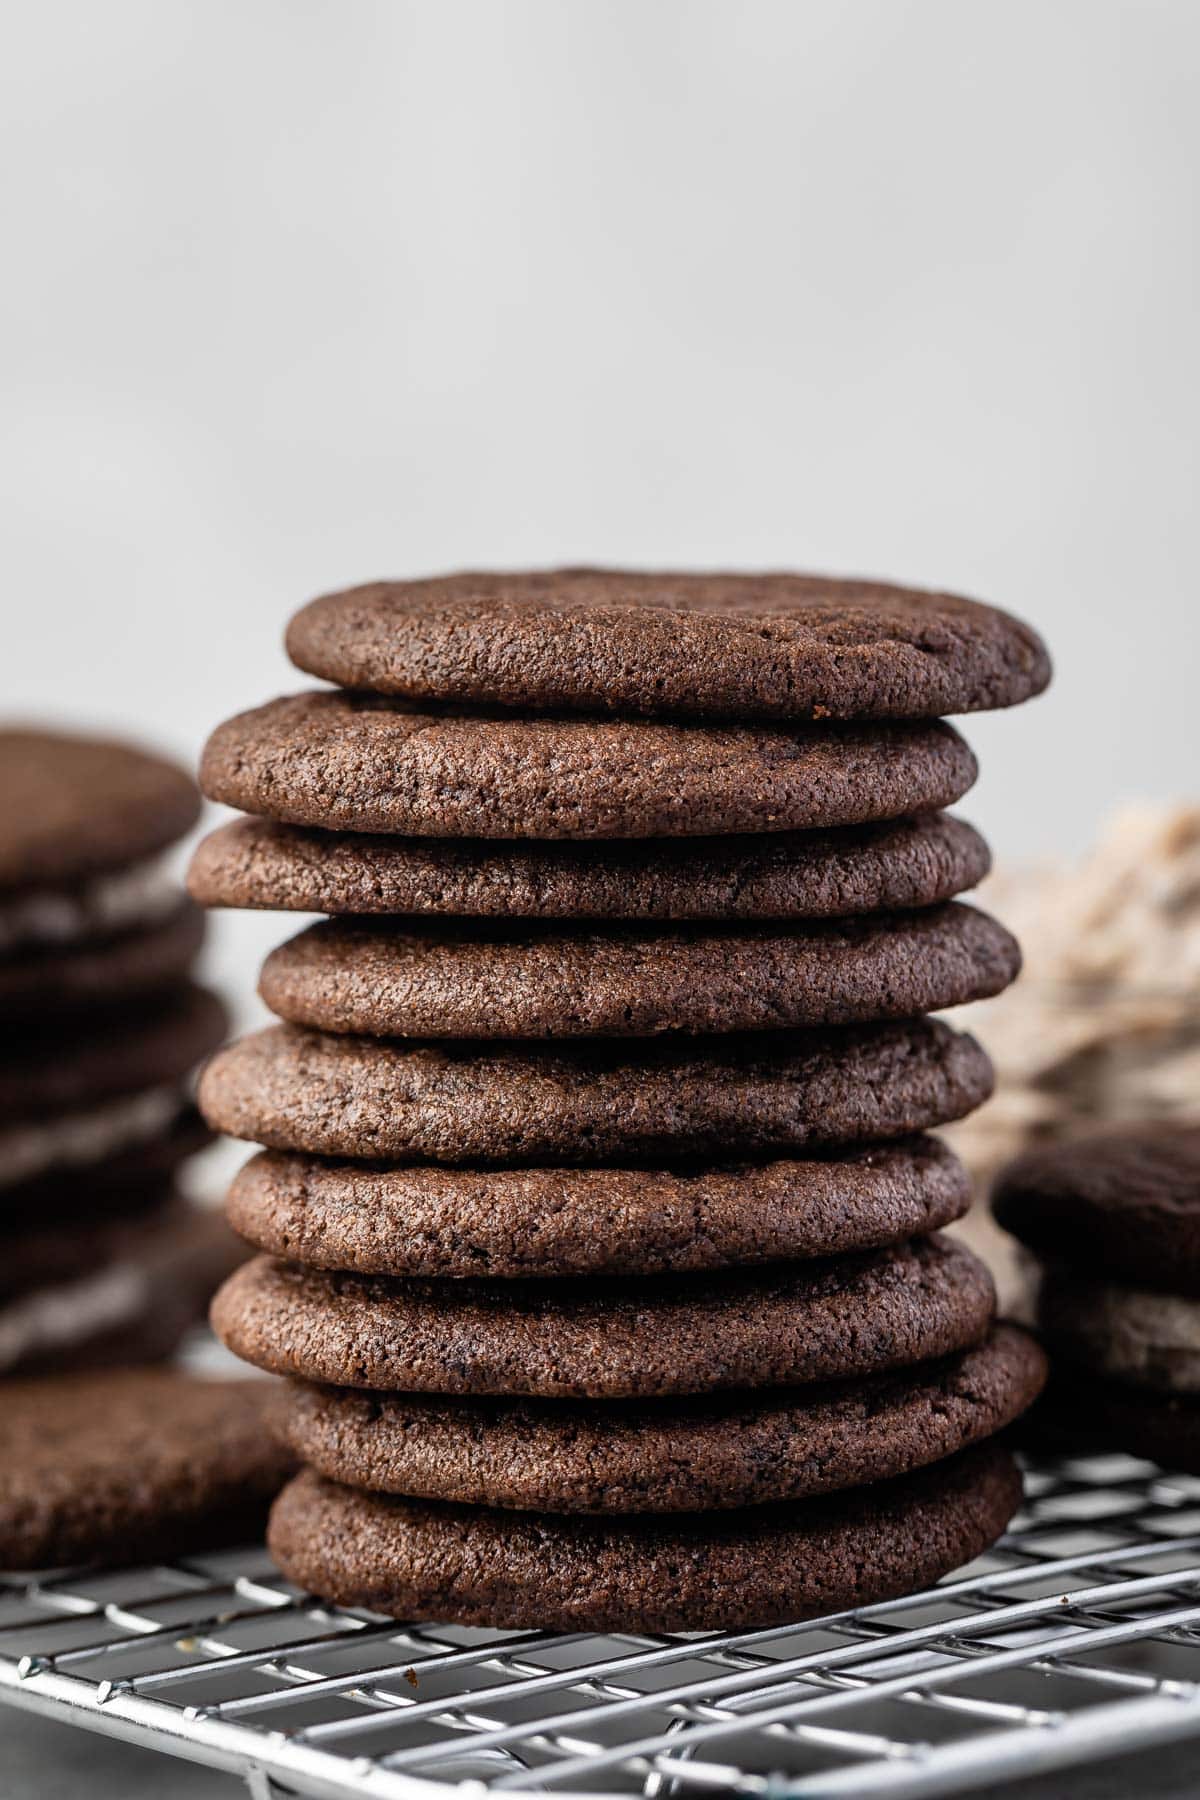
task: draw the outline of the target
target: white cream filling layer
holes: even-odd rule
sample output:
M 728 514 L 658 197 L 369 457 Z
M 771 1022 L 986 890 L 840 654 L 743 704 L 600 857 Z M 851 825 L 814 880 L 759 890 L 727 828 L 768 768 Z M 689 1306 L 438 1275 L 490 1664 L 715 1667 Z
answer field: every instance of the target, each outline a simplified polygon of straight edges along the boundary
M 0 1371 L 12 1368 L 30 1356 L 43 1356 L 75 1345 L 140 1318 L 150 1303 L 152 1285 L 149 1270 L 132 1263 L 117 1265 L 94 1277 L 37 1292 L 0 1310 Z
M 89 1110 L 21 1124 L 0 1130 L 0 1190 L 55 1170 L 84 1167 L 155 1137 L 174 1121 L 186 1103 L 178 1087 L 161 1087 L 143 1091 Z
M 31 948 L 62 947 L 159 922 L 180 904 L 181 892 L 162 858 L 121 869 L 68 892 L 48 890 L 21 895 L 0 908 L 0 955 Z
M 1161 1390 L 1200 1394 L 1200 1300 L 1070 1276 L 1064 1291 L 1052 1274 L 1044 1283 L 1038 1307 L 1039 1320 L 1048 1335 L 1078 1364 L 1134 1384 Z M 1065 1303 L 1060 1305 L 1057 1295 L 1064 1292 Z

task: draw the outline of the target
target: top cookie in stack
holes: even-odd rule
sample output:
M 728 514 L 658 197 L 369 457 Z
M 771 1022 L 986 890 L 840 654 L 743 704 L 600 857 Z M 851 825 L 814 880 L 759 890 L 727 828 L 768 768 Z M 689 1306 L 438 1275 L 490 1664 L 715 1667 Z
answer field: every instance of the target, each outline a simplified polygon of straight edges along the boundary
M 783 1618 L 897 1592 L 972 1556 L 1001 1529 L 1017 1490 L 1003 1454 L 977 1448 L 1037 1392 L 1041 1366 L 1029 1341 L 992 1325 L 993 1292 L 980 1264 L 934 1233 L 966 1207 L 963 1171 L 925 1132 L 986 1099 L 991 1070 L 975 1042 L 925 1014 L 1000 991 L 1017 973 L 1018 948 L 996 921 L 954 900 L 987 870 L 981 838 L 944 811 L 975 779 L 972 752 L 937 713 L 1016 703 L 1046 685 L 1049 664 L 1036 635 L 1006 615 L 952 596 L 788 576 L 690 577 L 568 572 L 375 585 L 313 602 L 288 631 L 294 661 L 344 686 L 272 702 L 217 729 L 202 759 L 204 791 L 252 816 L 214 832 L 193 860 L 191 890 L 203 902 L 329 913 L 267 959 L 260 991 L 284 1023 L 229 1047 L 207 1069 L 201 1101 L 213 1125 L 266 1146 L 234 1182 L 232 1220 L 266 1254 L 227 1284 L 214 1314 L 225 1340 L 250 1360 L 296 1377 L 283 1429 L 313 1467 L 279 1503 L 272 1541 L 285 1570 L 332 1599 L 490 1623 L 670 1629 Z
M 165 1353 L 202 1312 L 213 1286 L 235 1261 L 228 1232 L 215 1221 L 190 1210 L 172 1191 L 179 1162 L 208 1139 L 189 1094 L 190 1071 L 223 1037 L 226 1017 L 218 1001 L 188 979 L 203 938 L 204 916 L 162 866 L 164 853 L 195 824 L 201 800 L 186 772 L 135 745 L 16 726 L 0 733 L 0 1018 L 7 1030 L 0 1066 L 0 1372 Z

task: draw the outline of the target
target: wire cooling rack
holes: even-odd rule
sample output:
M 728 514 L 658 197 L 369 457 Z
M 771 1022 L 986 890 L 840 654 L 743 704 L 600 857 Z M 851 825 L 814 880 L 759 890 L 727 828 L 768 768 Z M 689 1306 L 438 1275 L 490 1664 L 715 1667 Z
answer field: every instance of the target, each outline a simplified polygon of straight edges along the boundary
M 781 1800 L 886 1793 L 889 1799 L 959 1792 L 1200 1732 L 1200 1482 L 1123 1456 L 1029 1465 L 1026 1511 L 989 1555 L 933 1591 L 790 1628 L 694 1637 L 509 1634 L 396 1622 L 322 1606 L 284 1582 L 258 1548 L 123 1571 L 0 1578 L 0 1697 L 44 1714 L 243 1775 L 257 1800 L 283 1794 L 378 1798 L 497 1793 L 694 1797 L 713 1792 Z

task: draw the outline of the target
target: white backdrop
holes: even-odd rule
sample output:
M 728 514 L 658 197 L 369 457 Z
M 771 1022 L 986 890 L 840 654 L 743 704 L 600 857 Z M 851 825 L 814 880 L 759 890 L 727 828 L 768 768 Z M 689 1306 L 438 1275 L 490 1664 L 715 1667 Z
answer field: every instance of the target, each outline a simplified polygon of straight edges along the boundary
M 1014 607 L 1044 628 L 1060 667 L 1051 699 L 967 726 L 986 768 L 969 808 L 1005 855 L 1080 848 L 1115 797 L 1187 792 L 1196 772 L 1197 193 L 1199 8 L 1187 0 L 139 0 L 42 0 L 10 12 L 3 61 L 0 477 L 7 711 L 119 725 L 194 756 L 207 729 L 230 711 L 296 685 L 278 644 L 286 614 L 315 591 L 363 578 L 468 565 L 576 560 L 809 567 L 949 585 Z M 229 921 L 222 953 L 244 972 L 279 923 Z

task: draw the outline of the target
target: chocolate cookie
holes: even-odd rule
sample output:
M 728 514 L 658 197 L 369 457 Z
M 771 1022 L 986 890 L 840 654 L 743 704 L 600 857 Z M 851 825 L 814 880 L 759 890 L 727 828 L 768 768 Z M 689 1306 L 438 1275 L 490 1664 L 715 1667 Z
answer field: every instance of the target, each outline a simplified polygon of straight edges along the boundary
M 689 574 L 568 569 L 523 573 L 469 573 L 416 581 L 372 583 L 318 599 L 299 611 L 287 630 L 287 652 L 300 668 L 345 686 L 427 700 L 703 718 L 788 719 L 922 717 L 1011 705 L 1043 690 L 1051 674 L 1046 650 L 1032 629 L 1003 612 L 956 596 L 874 582 L 789 574 Z
M 940 808 L 962 797 L 976 777 L 976 760 L 959 735 L 943 723 L 735 728 L 614 720 L 503 717 L 417 712 L 378 696 L 315 692 L 280 699 L 229 720 L 212 734 L 201 761 L 201 786 L 208 797 L 288 824 L 425 837 L 608 839 L 775 832 L 856 824 Z
M 658 1040 L 632 1048 L 602 1041 L 548 1048 L 474 1043 L 425 1045 L 333 1036 L 280 1025 L 243 1038 L 216 1054 L 200 1080 L 200 1107 L 213 1128 L 278 1149 L 370 1160 L 449 1162 L 579 1162 L 765 1155 L 910 1135 L 968 1113 L 991 1093 L 992 1068 L 976 1041 L 936 1020 L 920 1019 L 833 1031 L 760 1034 L 694 1041 Z
M 924 1587 L 982 1553 L 1001 1533 L 1021 1499 L 1021 1478 L 1009 1453 L 989 1443 L 915 1475 L 827 1499 L 725 1512 L 609 1519 L 498 1511 L 366 1494 L 305 1471 L 285 1488 L 272 1510 L 267 1543 L 287 1578 L 327 1600 L 391 1615 L 494 1627 L 637 1633 L 752 1628 L 859 1607 Z
M 187 833 L 198 818 L 200 804 L 194 783 L 183 770 L 157 756 L 127 744 L 32 729 L 0 729 L 0 790 L 10 797 L 0 829 L 0 890 L 20 890 L 76 883 L 97 872 L 151 856 Z
M 1032 1403 L 1044 1382 L 1045 1359 L 1034 1340 L 1014 1326 L 998 1326 L 984 1343 L 957 1356 L 896 1374 L 791 1393 L 631 1403 L 531 1401 L 476 1403 L 290 1383 L 280 1396 L 277 1425 L 298 1457 L 331 1479 L 356 1487 L 423 1498 L 514 1509 L 588 1514 L 699 1511 L 794 1500 L 891 1478 L 945 1458 L 1002 1430 Z
M 138 998 L 183 980 L 198 954 L 204 937 L 204 914 L 183 896 L 172 914 L 148 928 L 95 941 L 0 959 L 0 1017 L 8 1020 L 83 1009 Z
M 494 1170 L 333 1163 L 300 1154 L 261 1152 L 235 1178 L 225 1206 L 231 1225 L 256 1248 L 312 1266 L 363 1273 L 457 1278 L 687 1273 L 766 1261 L 798 1260 L 872 1248 L 927 1234 L 962 1216 L 970 1202 L 970 1182 L 950 1149 L 932 1138 L 917 1138 L 820 1159 L 698 1169 L 547 1168 Z
M 1037 1296 L 1037 1325 L 1060 1362 L 1136 1386 L 1164 1392 L 1200 1393 L 1200 1299 L 1136 1288 L 1052 1264 L 1043 1274 Z
M 1022 1437 L 1043 1453 L 1056 1455 L 1122 1452 L 1161 1464 L 1168 1469 L 1200 1476 L 1200 1396 L 1194 1393 L 1182 1394 L 1155 1392 L 1057 1368 L 1046 1393 L 1022 1428 Z
M 289 1473 L 289 1458 L 263 1427 L 270 1389 L 258 1381 L 204 1380 L 173 1372 L 144 1370 L 5 1383 L 0 1419 L 0 1565 L 8 1569 L 44 1567 L 88 1560 L 127 1564 L 236 1540 L 259 1529 L 269 1501 Z
M 203 905 L 360 915 L 439 915 L 506 919 L 755 920 L 838 917 L 932 906 L 976 885 L 990 869 L 989 849 L 975 828 L 948 814 L 934 813 L 885 823 L 767 836 L 598 844 L 456 842 L 316 831 L 254 818 L 233 819 L 204 838 L 193 855 L 187 881 L 193 897 Z
M 1129 1283 L 1200 1297 L 1200 1126 L 1157 1124 L 1152 1127 L 1111 1130 L 1027 1153 L 1004 1170 L 992 1203 L 998 1223 L 1037 1253 Z
M 89 1015 L 85 1021 L 42 1027 L 32 1022 L 22 1028 L 0 1057 L 0 1128 L 12 1121 L 66 1112 L 181 1079 L 224 1037 L 228 1021 L 221 1003 L 205 989 L 185 983 L 154 999 Z
M 44 1173 L 26 1179 L 8 1180 L 0 1154 L 0 1234 L 5 1233 L 17 1222 L 39 1220 L 55 1229 L 60 1223 L 74 1226 L 81 1221 L 132 1212 L 163 1194 L 180 1163 L 212 1142 L 212 1134 L 184 1092 L 179 1093 L 179 1110 L 149 1136 L 136 1137 L 112 1153 L 74 1166 L 51 1158 Z
M 273 1012 L 291 1022 L 334 1032 L 410 1038 L 523 1038 L 645 1036 L 671 1032 L 716 1034 L 906 1018 L 994 995 L 1015 979 L 1021 959 L 1016 940 L 982 911 L 954 903 L 909 914 L 792 926 L 659 930 L 570 927 L 516 932 L 502 925 L 333 920 L 314 925 L 271 953 L 262 970 L 259 992 Z
M 406 1281 L 306 1269 L 263 1256 L 232 1275 L 213 1302 L 213 1326 L 234 1353 L 261 1368 L 335 1385 L 432 1393 L 538 1395 L 550 1398 L 632 1398 L 816 1382 L 867 1374 L 945 1355 L 979 1342 L 991 1323 L 995 1293 L 986 1268 L 964 1246 L 937 1236 L 867 1254 L 766 1270 L 638 1281 L 484 1283 Z

